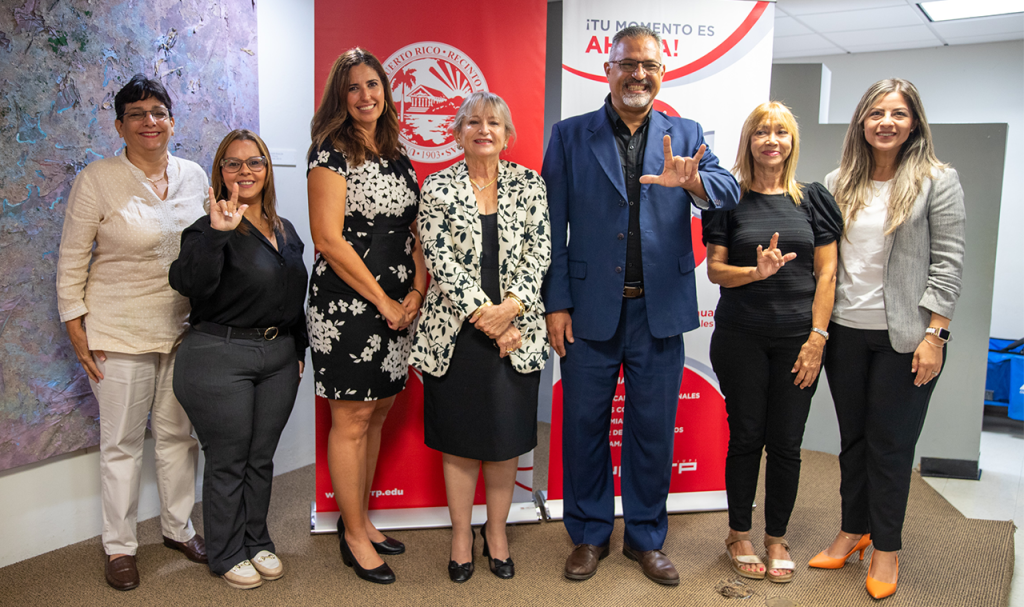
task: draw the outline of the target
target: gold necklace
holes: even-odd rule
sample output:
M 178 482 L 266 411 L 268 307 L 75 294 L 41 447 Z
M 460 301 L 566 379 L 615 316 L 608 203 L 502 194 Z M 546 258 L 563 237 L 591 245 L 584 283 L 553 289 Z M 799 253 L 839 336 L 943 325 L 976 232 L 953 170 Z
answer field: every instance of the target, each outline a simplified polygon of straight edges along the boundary
M 498 177 L 496 176 L 492 181 L 483 186 L 478 185 L 477 183 L 470 178 L 471 184 L 477 188 L 478 192 L 481 192 L 497 181 Z
M 156 179 L 152 179 L 144 174 L 144 178 L 149 181 L 155 188 L 159 182 L 167 180 L 166 169 L 164 175 Z

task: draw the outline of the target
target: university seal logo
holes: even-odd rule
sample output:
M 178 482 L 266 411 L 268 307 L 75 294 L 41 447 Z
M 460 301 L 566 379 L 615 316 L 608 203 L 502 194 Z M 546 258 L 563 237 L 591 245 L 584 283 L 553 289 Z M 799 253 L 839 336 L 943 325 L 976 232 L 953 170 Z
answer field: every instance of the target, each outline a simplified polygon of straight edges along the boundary
M 399 113 L 400 137 L 410 158 L 415 161 L 425 163 L 442 163 L 453 159 L 461 154 L 450 131 L 456 112 L 465 98 L 472 93 L 487 89 L 486 79 L 476 64 L 462 51 L 447 44 L 436 42 L 418 42 L 404 47 L 387 58 L 383 65 L 391 84 L 393 96 Z

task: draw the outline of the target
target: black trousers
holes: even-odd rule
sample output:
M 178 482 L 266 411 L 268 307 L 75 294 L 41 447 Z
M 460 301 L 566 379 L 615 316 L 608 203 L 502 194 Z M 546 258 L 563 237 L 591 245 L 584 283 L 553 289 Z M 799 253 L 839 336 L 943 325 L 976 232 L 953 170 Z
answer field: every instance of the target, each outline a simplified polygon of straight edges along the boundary
M 793 383 L 795 376 L 791 371 L 806 337 L 766 337 L 715 327 L 710 346 L 710 358 L 725 398 L 730 434 L 725 473 L 730 529 L 742 532 L 751 530 L 752 509 L 759 473 L 762 450 L 767 452 L 765 487 L 765 533 L 784 537 L 797 495 L 801 463 L 800 449 L 811 400 L 818 383 L 802 390 Z
M 870 533 L 875 548 L 884 551 L 900 550 L 916 444 L 923 426 L 929 401 L 938 377 L 922 387 L 915 387 L 912 369 L 913 353 L 899 353 L 891 348 L 888 331 L 852 329 L 832 322 L 829 329 L 830 338 L 825 367 L 838 419 L 841 437 L 840 469 L 841 473 L 842 531 L 852 534 Z
M 293 408 L 299 382 L 298 367 L 293 337 L 287 336 L 270 341 L 222 338 L 191 330 L 179 348 L 173 381 L 174 393 L 192 422 L 205 455 L 203 498 L 204 531 L 210 570 L 221 576 L 234 566 L 264 550 L 275 551 L 266 523 L 271 494 L 274 455 L 282 432 Z

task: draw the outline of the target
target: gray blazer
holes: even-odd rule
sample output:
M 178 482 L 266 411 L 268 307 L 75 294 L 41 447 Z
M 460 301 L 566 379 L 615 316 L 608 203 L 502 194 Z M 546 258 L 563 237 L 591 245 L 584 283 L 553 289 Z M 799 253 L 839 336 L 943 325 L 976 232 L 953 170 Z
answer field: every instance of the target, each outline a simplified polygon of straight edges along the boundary
M 960 292 L 965 248 L 965 210 L 963 193 L 956 170 L 950 168 L 933 170 L 932 176 L 924 180 L 910 217 L 893 232 L 885 236 L 885 262 L 883 270 L 883 295 L 890 341 L 894 350 L 903 353 L 913 352 L 921 342 L 930 323 L 932 312 L 951 319 Z M 838 174 L 838 169 L 826 176 L 825 186 L 833 193 Z

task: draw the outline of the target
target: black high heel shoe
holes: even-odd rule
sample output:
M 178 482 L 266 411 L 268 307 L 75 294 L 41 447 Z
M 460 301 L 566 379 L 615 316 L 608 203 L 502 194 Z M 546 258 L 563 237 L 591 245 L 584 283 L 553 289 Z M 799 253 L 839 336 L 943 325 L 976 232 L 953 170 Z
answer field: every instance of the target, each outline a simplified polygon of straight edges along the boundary
M 475 542 L 475 531 L 471 528 L 473 543 L 471 546 L 471 557 L 469 562 L 460 564 L 453 560 L 450 560 L 448 566 L 448 573 L 451 581 L 458 583 L 462 583 L 470 579 L 474 573 L 473 552 L 473 545 Z
M 494 558 L 491 558 L 487 541 L 487 535 L 486 533 L 487 523 L 485 522 L 482 533 L 484 540 L 483 555 L 488 558 L 489 568 L 494 575 L 502 579 L 510 579 L 514 577 L 515 573 L 515 568 L 511 556 L 507 559 L 502 561 Z
M 381 542 L 371 542 L 378 554 L 385 555 L 397 555 L 402 554 L 406 551 L 406 547 L 404 543 L 398 540 L 388 536 L 385 536 L 385 540 Z
M 389 584 L 396 581 L 396 575 L 386 562 L 376 568 L 370 569 L 364 569 L 354 556 L 344 537 L 343 530 L 340 534 L 340 548 L 343 562 L 346 566 L 351 567 L 359 578 L 375 583 L 382 584 Z

